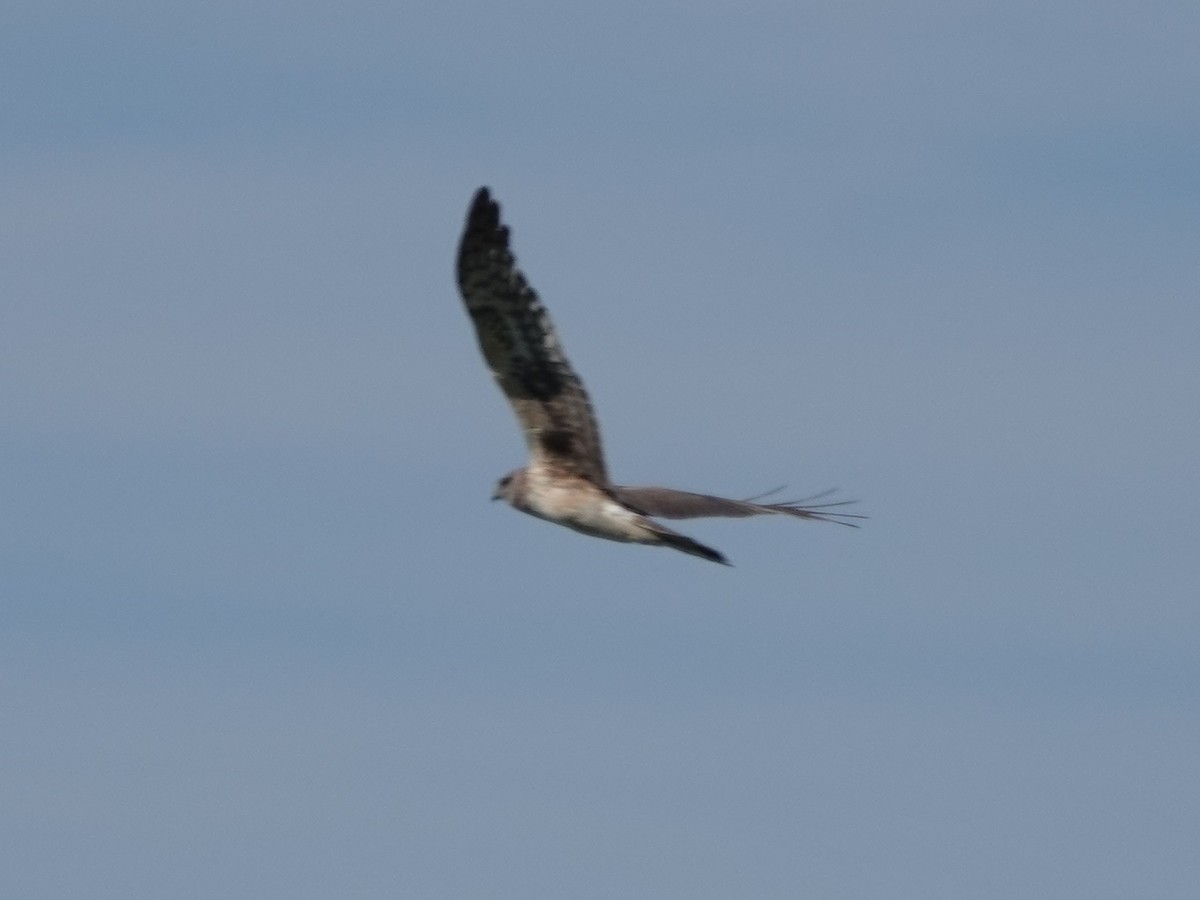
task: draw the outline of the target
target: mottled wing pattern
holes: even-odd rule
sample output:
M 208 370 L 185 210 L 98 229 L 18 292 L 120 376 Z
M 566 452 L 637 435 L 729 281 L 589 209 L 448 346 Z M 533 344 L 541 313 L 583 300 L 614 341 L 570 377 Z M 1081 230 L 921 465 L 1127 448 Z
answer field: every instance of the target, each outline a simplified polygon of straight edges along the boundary
M 499 206 L 482 187 L 474 198 L 459 249 L 457 273 L 459 287 L 475 327 L 484 358 L 511 404 L 524 431 L 534 465 L 543 464 L 584 478 L 602 487 L 608 484 L 598 428 L 588 396 L 564 354 L 548 314 L 520 271 L 509 247 L 509 229 L 501 224 Z
M 751 500 L 737 500 L 659 487 L 643 487 L 613 486 L 612 493 L 622 504 L 642 514 L 667 519 L 678 519 L 712 517 L 744 517 L 767 514 L 782 514 L 807 519 L 831 522 L 856 527 L 854 523 L 844 520 L 866 517 L 847 513 L 833 512 L 833 508 L 846 505 L 854 501 L 840 501 L 810 505 L 807 500 L 802 500 L 773 503 L 758 503 Z

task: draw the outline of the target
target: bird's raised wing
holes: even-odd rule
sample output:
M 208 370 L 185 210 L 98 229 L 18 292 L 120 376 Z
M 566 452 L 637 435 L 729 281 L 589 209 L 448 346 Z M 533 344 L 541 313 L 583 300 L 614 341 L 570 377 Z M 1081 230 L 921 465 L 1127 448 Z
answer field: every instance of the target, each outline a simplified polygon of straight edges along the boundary
M 599 432 L 588 396 L 563 351 L 548 314 L 518 268 L 509 247 L 509 229 L 501 224 L 500 208 L 484 187 L 474 197 L 460 244 L 457 265 L 458 284 L 487 363 L 513 407 L 527 441 L 533 465 L 543 464 L 579 476 L 601 486 L 608 486 Z
M 744 517 L 768 514 L 781 514 L 810 520 L 831 522 L 856 527 L 855 523 L 845 520 L 867 518 L 864 516 L 832 511 L 836 507 L 846 506 L 855 501 L 838 501 L 814 504 L 810 501 L 821 499 L 825 494 L 800 500 L 775 503 L 757 503 L 754 499 L 738 500 L 651 486 L 642 487 L 612 486 L 611 491 L 621 504 L 645 515 L 668 519 L 678 519 L 712 517 Z

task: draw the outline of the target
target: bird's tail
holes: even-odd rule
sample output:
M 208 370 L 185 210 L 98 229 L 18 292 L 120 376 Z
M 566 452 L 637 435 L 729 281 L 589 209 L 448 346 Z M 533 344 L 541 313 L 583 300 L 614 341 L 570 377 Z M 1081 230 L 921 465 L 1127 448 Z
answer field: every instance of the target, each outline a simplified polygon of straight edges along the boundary
M 665 546 L 727 566 L 732 565 L 719 551 L 702 544 L 695 540 L 650 520 L 645 519 L 643 523 L 654 536 L 653 543 Z

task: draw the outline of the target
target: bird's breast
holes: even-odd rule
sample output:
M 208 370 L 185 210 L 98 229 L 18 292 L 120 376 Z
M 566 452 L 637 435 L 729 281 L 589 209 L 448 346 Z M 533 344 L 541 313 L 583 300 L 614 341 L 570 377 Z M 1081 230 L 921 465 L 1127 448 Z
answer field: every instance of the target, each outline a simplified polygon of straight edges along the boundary
M 632 540 L 641 533 L 637 525 L 640 516 L 613 500 L 608 494 L 590 482 L 578 478 L 548 477 L 542 476 L 528 478 L 521 508 L 531 514 L 591 535 L 617 540 Z

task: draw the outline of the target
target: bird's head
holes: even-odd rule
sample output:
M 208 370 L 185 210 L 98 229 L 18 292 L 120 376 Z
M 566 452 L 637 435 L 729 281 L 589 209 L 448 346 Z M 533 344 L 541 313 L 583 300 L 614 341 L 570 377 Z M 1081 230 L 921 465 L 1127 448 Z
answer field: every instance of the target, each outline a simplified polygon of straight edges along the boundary
M 503 476 L 496 484 L 492 497 L 493 501 L 502 499 L 516 506 L 518 496 L 524 490 L 525 469 L 517 469 Z

